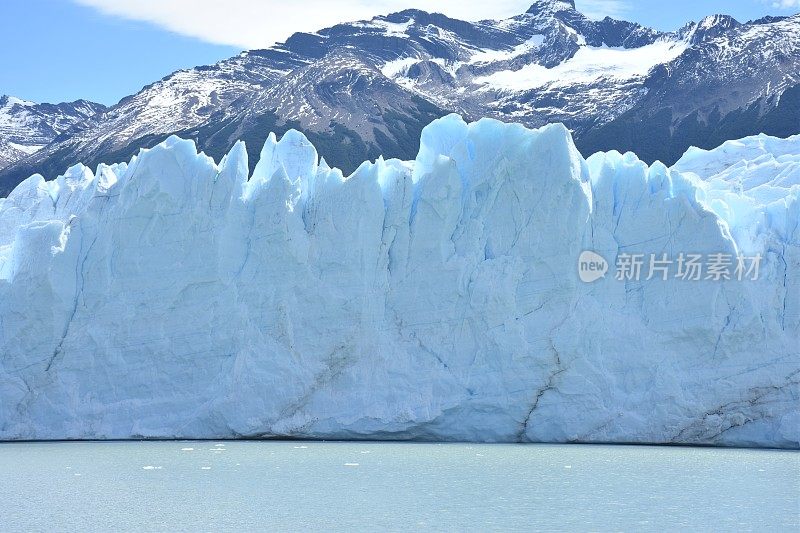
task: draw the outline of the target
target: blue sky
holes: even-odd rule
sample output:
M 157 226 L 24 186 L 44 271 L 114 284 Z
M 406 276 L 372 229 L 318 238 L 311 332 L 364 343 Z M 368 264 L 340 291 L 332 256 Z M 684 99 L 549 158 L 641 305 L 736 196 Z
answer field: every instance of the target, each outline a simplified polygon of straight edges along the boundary
M 273 0 L 3 0 L 0 16 L 0 92 L 39 102 L 66 101 L 83 98 L 110 104 L 177 69 L 210 63 L 234 55 L 243 49 L 265 47 L 297 30 L 310 31 L 344 20 L 355 20 L 410 7 L 442 12 L 454 17 L 466 19 L 500 18 L 523 12 L 532 0 L 350 0 L 305 0 L 298 2 Z M 595 17 L 609 15 L 666 30 L 677 28 L 689 20 L 697 20 L 708 14 L 728 13 L 743 21 L 769 14 L 792 14 L 800 11 L 800 0 L 608 0 L 575 0 L 579 9 Z

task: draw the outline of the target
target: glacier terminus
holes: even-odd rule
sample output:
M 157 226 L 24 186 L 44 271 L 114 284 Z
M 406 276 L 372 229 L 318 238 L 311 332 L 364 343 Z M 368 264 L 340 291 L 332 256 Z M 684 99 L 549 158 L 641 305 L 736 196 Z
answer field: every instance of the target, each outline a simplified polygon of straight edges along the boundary
M 123 163 L 90 169 L 78 164 L 51 182 L 34 174 L 0 201 L 0 439 L 219 438 L 270 437 L 538 442 L 668 443 L 797 448 L 800 444 L 800 136 L 782 139 L 762 135 L 729 142 L 711 151 L 691 149 L 672 167 L 645 164 L 632 153 L 600 152 L 584 160 L 564 125 L 554 124 L 535 130 L 490 119 L 469 123 L 451 114 L 424 128 L 417 159 L 365 162 L 348 178 L 319 158 L 314 146 L 297 131 L 269 137 L 251 174 L 241 141 L 218 163 L 175 136 Z M 762 257 L 758 279 L 615 278 L 612 271 L 620 256 L 685 254 Z M 611 270 L 590 284 L 579 279 L 578 259 L 587 249 L 608 260 Z

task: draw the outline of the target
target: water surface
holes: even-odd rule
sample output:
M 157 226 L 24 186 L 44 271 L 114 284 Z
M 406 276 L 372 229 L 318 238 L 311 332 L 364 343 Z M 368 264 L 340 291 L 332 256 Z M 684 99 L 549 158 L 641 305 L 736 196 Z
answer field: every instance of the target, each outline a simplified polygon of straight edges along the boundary
M 0 527 L 3 531 L 32 530 L 246 530 L 265 529 L 291 531 L 311 529 L 560 530 L 796 530 L 800 529 L 800 455 L 796 452 L 676 447 L 429 444 L 325 442 L 159 442 L 0 443 Z

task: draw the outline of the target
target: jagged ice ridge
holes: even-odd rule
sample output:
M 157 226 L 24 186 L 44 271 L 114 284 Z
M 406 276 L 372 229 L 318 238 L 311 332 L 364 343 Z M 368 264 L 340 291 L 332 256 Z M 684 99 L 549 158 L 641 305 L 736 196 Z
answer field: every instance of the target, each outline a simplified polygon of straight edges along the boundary
M 800 136 L 784 140 L 761 136 L 730 142 L 713 151 L 690 150 L 673 168 L 641 163 L 634 154 L 599 153 L 584 161 L 561 124 L 534 130 L 486 119 L 470 124 L 453 114 L 426 127 L 416 161 L 366 161 L 349 178 L 324 163 L 302 133 L 268 138 L 252 176 L 241 141 L 218 164 L 175 136 L 121 165 L 100 165 L 95 173 L 79 164 L 52 182 L 34 174 L 0 202 L 0 439 L 295 437 L 569 442 L 631 442 L 798 447 L 800 440 Z M 576 261 L 583 250 L 593 250 L 613 262 L 623 253 L 744 253 L 764 255 L 758 280 L 617 280 L 611 274 L 591 284 L 579 281 Z

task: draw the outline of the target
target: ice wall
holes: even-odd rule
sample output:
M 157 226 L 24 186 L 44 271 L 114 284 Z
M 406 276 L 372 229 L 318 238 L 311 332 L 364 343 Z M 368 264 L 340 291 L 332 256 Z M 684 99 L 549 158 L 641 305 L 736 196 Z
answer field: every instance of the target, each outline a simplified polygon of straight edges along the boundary
M 122 165 L 100 166 L 95 174 L 79 164 L 51 183 L 33 175 L 0 203 L 0 439 L 272 436 L 497 441 L 690 443 L 792 447 L 800 445 L 800 186 L 798 180 L 799 139 L 747 139 L 711 152 L 691 151 L 673 168 L 645 165 L 632 154 L 606 153 L 582 159 L 563 125 L 534 130 L 486 119 L 468 125 L 453 114 L 426 127 L 416 162 L 384 161 L 365 163 L 349 178 L 319 160 L 313 146 L 298 131 L 270 137 L 250 178 L 244 144 L 238 143 L 218 166 L 187 141 L 173 137 Z M 679 254 L 763 254 L 758 280 L 615 279 L 614 268 L 621 256 Z M 588 249 L 608 260 L 610 272 L 590 284 L 579 279 L 578 258 Z

